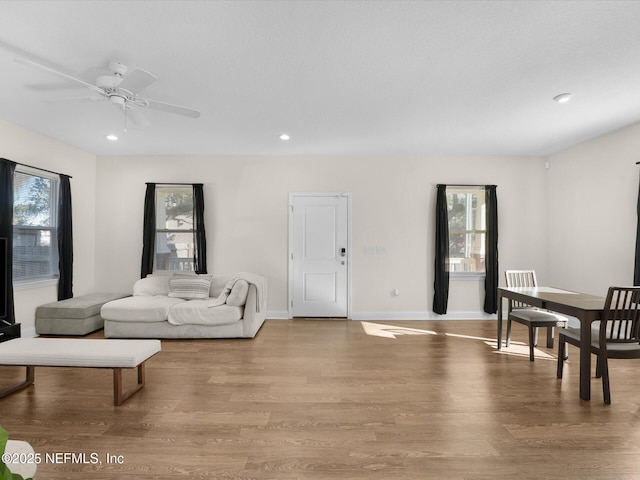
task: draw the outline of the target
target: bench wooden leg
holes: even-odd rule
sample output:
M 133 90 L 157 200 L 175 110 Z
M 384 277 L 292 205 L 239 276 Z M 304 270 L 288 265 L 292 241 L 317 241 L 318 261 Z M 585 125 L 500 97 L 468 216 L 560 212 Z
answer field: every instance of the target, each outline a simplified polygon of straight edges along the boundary
M 137 384 L 133 387 L 125 392 L 123 392 L 122 381 L 122 368 L 114 368 L 114 403 L 115 407 L 120 405 L 134 394 L 144 387 L 145 383 L 145 375 L 144 362 L 137 366 Z
M 0 398 L 3 398 L 15 392 L 23 389 L 33 384 L 35 376 L 35 366 L 26 366 L 26 375 L 25 380 L 19 383 L 15 384 L 0 391 Z

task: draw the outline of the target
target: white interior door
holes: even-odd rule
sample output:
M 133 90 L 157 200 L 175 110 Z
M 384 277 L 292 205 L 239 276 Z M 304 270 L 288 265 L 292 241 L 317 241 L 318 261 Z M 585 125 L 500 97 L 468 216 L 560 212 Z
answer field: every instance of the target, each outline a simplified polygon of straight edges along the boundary
M 330 195 L 314 195 L 292 194 L 290 262 L 290 293 L 291 297 L 290 310 L 292 317 L 348 317 L 348 261 L 349 255 L 348 196 L 342 194 Z

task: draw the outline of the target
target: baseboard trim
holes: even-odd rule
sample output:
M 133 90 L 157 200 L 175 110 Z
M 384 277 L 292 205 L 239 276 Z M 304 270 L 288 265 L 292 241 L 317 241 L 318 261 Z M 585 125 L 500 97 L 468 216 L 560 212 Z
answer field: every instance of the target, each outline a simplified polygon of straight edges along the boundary
M 497 314 L 489 314 L 479 311 L 464 311 L 450 312 L 443 315 L 439 315 L 433 312 L 417 311 L 409 312 L 405 311 L 395 312 L 387 312 L 366 311 L 362 312 L 352 312 L 351 320 L 363 320 L 367 321 L 380 320 L 386 321 L 397 320 L 476 320 L 497 319 Z
M 352 312 L 350 320 L 363 321 L 372 321 L 379 320 L 383 321 L 402 320 L 478 320 L 497 319 L 497 314 L 490 314 L 480 311 L 462 311 L 450 312 L 443 315 L 439 315 L 433 312 L 419 311 L 401 311 L 397 312 L 365 311 L 359 312 Z M 290 320 L 288 311 L 268 311 L 266 317 L 268 320 Z
M 24 338 L 31 338 L 36 337 L 38 336 L 35 330 L 35 326 L 30 328 L 26 329 L 21 328 L 21 337 Z

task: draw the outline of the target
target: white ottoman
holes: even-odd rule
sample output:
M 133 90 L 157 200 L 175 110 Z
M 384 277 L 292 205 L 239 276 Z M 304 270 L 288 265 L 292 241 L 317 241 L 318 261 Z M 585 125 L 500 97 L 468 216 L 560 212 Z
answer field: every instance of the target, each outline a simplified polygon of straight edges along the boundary
M 101 306 L 110 301 L 130 296 L 129 294 L 113 293 L 97 293 L 83 295 L 38 306 L 36 310 L 35 326 L 37 335 L 85 335 L 103 328 L 104 322 L 100 314 Z

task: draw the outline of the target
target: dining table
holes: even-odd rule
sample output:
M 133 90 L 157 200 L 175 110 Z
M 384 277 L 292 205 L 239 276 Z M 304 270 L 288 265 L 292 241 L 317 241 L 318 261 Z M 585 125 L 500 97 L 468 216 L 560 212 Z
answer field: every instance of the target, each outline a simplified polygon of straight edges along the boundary
M 497 347 L 499 351 L 502 347 L 503 299 L 508 299 L 508 310 L 509 312 L 513 301 L 521 302 L 530 306 L 551 311 L 573 317 L 580 322 L 581 343 L 579 359 L 580 379 L 579 397 L 584 400 L 590 400 L 591 392 L 591 351 L 592 323 L 601 319 L 605 301 L 605 297 L 571 291 L 553 287 L 539 286 L 535 287 L 498 287 L 498 296 Z

